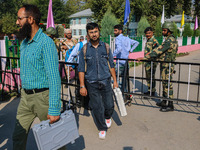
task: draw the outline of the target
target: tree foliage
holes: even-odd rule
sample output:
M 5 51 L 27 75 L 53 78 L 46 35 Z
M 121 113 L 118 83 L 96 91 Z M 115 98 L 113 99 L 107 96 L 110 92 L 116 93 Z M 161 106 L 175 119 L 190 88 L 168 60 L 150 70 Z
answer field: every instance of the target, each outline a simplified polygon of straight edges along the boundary
M 184 29 L 183 34 L 182 34 L 184 37 L 187 36 L 191 37 L 193 35 L 193 31 L 190 26 L 190 23 L 186 23 Z
M 2 32 L 9 34 L 14 33 L 17 31 L 17 26 L 15 22 L 16 22 L 15 18 L 11 13 L 7 13 L 4 15 L 3 16 L 1 20 L 2 26 Z
M 194 31 L 193 36 L 200 36 L 200 29 L 198 29 Z
M 144 36 L 145 35 L 144 32 L 145 29 L 150 26 L 150 25 L 145 17 L 141 17 L 141 18 L 138 24 L 137 36 L 142 36 L 143 35 Z
M 101 36 L 104 37 L 108 37 L 109 35 L 114 36 L 113 30 L 114 32 L 114 27 L 117 23 L 118 25 L 118 21 L 114 14 L 111 12 L 111 8 L 109 8 L 105 14 L 101 22 Z
M 183 7 L 183 12 L 184 10 L 186 15 L 191 15 L 191 10 L 192 0 L 184 0 Z
M 176 23 L 174 22 L 173 21 L 174 30 L 173 34 L 175 37 L 179 36 L 179 34 Z
M 162 35 L 162 31 L 161 22 L 161 18 L 160 16 L 157 20 L 154 34 L 155 34 L 156 37 L 161 37 Z

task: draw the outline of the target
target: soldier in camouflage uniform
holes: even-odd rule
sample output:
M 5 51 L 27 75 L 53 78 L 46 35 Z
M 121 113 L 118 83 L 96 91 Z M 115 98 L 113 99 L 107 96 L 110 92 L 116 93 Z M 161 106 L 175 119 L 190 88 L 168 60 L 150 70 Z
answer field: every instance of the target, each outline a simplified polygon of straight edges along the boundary
M 151 62 L 145 62 L 145 66 L 146 76 L 147 80 L 148 92 L 143 93 L 146 95 L 156 96 L 155 95 L 155 90 L 156 92 L 155 86 L 156 84 L 155 79 L 155 75 L 157 64 L 158 63 L 153 62 L 152 67 L 151 66 Z M 145 50 L 144 54 L 146 55 L 147 53 L 152 52 L 152 50 L 158 47 L 159 45 L 158 41 L 157 41 L 153 35 L 153 31 L 151 27 L 147 27 L 144 31 L 145 35 L 146 35 L 147 41 L 145 46 Z M 146 60 L 151 60 L 151 57 L 148 59 Z M 152 81 L 152 85 L 151 82 L 151 80 Z M 152 80 L 151 79 L 152 76 Z
M 176 39 L 172 34 L 174 30 L 174 28 L 173 23 L 169 22 L 165 22 L 162 27 L 162 30 L 163 36 L 166 36 L 166 38 L 162 45 L 157 48 L 156 48 L 151 52 L 148 53 L 144 56 L 147 58 L 158 58 L 163 61 L 165 61 L 172 62 L 172 63 L 161 63 L 161 72 L 163 88 L 163 97 L 169 98 L 173 98 L 173 90 L 172 83 L 169 82 L 169 88 L 168 85 L 168 81 L 170 81 L 172 80 L 172 76 L 175 71 L 174 70 L 174 65 L 173 63 L 175 61 L 176 55 L 178 48 L 178 43 Z M 167 102 L 166 100 L 164 100 L 159 103 L 157 103 L 158 106 L 162 106 L 161 107 L 160 111 L 166 112 L 168 111 L 172 111 L 174 110 L 173 101 L 169 101 L 168 100 L 168 105 L 166 104 Z
M 52 38 L 56 46 L 58 54 L 59 57 L 60 55 L 61 48 L 60 44 L 60 40 L 56 38 L 57 32 L 55 28 L 51 27 L 50 27 L 46 30 L 46 34 L 51 38 Z

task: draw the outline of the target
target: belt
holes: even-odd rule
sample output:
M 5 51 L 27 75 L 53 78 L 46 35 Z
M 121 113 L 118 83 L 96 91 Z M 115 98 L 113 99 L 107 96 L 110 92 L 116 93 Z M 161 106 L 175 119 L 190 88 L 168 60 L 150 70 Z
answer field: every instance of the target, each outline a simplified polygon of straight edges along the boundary
M 24 89 L 25 93 L 28 94 L 32 94 L 42 92 L 48 90 L 50 88 L 43 88 L 39 89 Z

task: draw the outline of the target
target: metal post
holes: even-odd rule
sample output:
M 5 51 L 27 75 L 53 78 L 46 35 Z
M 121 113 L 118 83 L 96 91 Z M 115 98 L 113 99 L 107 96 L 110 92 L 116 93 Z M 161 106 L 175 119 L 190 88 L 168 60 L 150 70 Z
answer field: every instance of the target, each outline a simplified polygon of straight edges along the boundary
M 190 76 L 191 68 L 191 64 L 189 64 L 189 70 L 188 79 L 188 83 L 187 96 L 187 102 L 189 99 L 189 92 L 190 80 Z

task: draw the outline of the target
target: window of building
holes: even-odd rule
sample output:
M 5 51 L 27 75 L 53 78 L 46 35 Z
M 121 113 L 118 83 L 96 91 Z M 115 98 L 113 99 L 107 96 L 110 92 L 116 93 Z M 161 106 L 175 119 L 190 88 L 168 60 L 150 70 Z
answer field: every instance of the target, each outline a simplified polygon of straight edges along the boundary
M 91 18 L 87 18 L 87 23 L 91 23 Z
M 73 32 L 74 34 L 72 35 L 76 35 L 76 29 L 74 29 Z
M 73 19 L 73 25 L 76 25 L 76 19 Z
M 83 30 L 79 29 L 79 35 L 82 35 L 82 31 Z
M 79 26 L 81 23 L 81 18 L 79 18 Z

